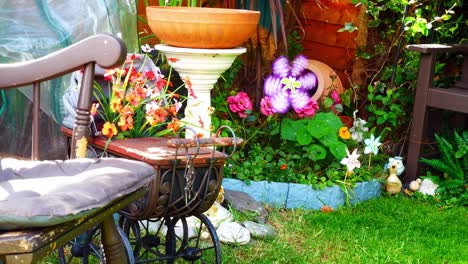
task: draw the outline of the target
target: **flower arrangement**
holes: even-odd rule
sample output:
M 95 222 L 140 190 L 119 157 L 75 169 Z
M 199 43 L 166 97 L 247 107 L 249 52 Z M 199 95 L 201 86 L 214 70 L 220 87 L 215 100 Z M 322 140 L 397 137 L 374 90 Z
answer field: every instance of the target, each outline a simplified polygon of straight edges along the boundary
M 148 53 L 153 50 L 150 46 L 146 45 L 141 47 L 145 54 L 134 54 L 128 55 L 122 67 L 113 69 L 106 69 L 104 77 L 108 84 L 108 90 L 104 89 L 99 83 L 95 83 L 94 95 L 97 100 L 93 105 L 91 112 L 93 118 L 100 117 L 104 123 L 101 131 L 103 135 L 110 139 L 114 137 L 120 138 L 155 137 L 177 132 L 180 126 L 178 114 L 184 100 L 177 92 L 181 87 L 174 88 L 170 79 L 171 78 L 172 68 L 169 69 L 168 77 L 166 80 L 159 67 L 155 66 Z

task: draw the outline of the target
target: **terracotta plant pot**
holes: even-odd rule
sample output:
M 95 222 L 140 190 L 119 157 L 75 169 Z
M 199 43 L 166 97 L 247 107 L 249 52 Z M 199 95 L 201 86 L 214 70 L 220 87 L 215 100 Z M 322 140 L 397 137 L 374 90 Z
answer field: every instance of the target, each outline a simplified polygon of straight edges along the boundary
M 316 91 L 312 98 L 317 101 L 327 96 L 335 89 L 341 94 L 344 90 L 343 86 L 340 79 L 333 69 L 329 66 L 321 61 L 315 60 L 309 60 L 309 64 L 307 68 L 316 74 L 318 83 L 318 86 Z M 331 77 L 331 76 L 336 76 L 334 82 Z
M 348 116 L 339 116 L 339 117 L 341 120 L 344 126 L 348 127 L 349 128 L 353 127 L 353 125 L 354 119 L 352 117 Z
M 153 6 L 148 6 L 146 12 L 149 26 L 156 37 L 168 45 L 179 47 L 209 49 L 225 49 L 237 47 L 246 41 L 254 33 L 259 21 L 260 16 L 260 12 L 254 11 L 236 9 L 216 8 Z

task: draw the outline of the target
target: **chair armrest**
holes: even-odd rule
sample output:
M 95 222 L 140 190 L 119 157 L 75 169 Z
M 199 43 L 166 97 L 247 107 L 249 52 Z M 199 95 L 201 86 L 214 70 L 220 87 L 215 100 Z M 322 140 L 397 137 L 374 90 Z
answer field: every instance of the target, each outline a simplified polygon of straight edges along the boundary
M 468 45 L 457 45 L 437 44 L 419 44 L 415 45 L 408 45 L 407 47 L 409 50 L 427 54 L 432 53 L 437 53 L 456 52 L 462 52 L 464 53 L 468 52 Z
M 119 67 L 126 57 L 127 52 L 125 44 L 119 38 L 106 34 L 97 34 L 97 35 L 87 38 L 65 48 L 40 58 L 31 61 L 6 64 L 0 64 L 0 87 L 5 88 L 17 87 L 46 80 L 72 72 L 81 68 L 88 63 L 93 62 L 104 68 Z

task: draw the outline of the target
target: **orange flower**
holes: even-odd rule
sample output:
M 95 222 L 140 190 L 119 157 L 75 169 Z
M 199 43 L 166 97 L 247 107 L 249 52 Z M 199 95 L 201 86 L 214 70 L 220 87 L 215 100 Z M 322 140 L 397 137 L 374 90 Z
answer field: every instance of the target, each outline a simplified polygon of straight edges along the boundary
M 132 130 L 133 128 L 133 117 L 129 115 L 130 116 L 126 116 L 122 115 L 119 119 L 118 125 L 122 131 Z
M 122 99 L 119 98 L 115 98 L 111 100 L 110 105 L 111 110 L 114 114 L 116 112 L 120 112 L 122 108 Z
M 167 107 L 167 111 L 173 116 L 177 116 L 177 110 L 175 105 L 170 105 L 172 106 Z
M 134 114 L 134 110 L 131 108 L 133 107 L 131 107 L 127 105 L 127 106 L 124 107 L 120 112 L 120 114 L 125 116 L 132 115 Z
M 107 138 L 111 138 L 113 136 L 117 135 L 117 130 L 114 124 L 110 123 L 111 122 L 106 122 L 103 127 L 102 131 L 103 135 L 107 137 Z
M 116 98 L 121 99 L 123 100 L 124 98 L 124 90 L 120 88 L 117 87 L 120 87 L 116 85 L 113 87 L 113 91 Z
M 177 58 L 169 57 L 171 58 L 167 58 L 167 60 L 173 63 L 175 63 L 180 60 Z
M 339 136 L 343 139 L 347 140 L 351 138 L 351 135 L 347 127 L 341 127 L 339 131 Z
M 151 126 L 156 126 L 157 124 L 165 122 L 168 115 L 168 113 L 164 108 L 160 107 L 159 107 L 155 109 L 150 109 L 147 113 L 146 119 Z
M 167 126 L 167 128 L 172 130 L 175 134 L 180 128 L 180 123 L 178 119 L 177 118 L 173 118 L 171 122 Z
M 134 90 L 133 90 L 126 95 L 126 100 L 135 107 L 139 105 L 143 98 Z
M 282 170 L 286 170 L 287 169 L 287 165 L 286 164 L 282 164 L 280 168 Z

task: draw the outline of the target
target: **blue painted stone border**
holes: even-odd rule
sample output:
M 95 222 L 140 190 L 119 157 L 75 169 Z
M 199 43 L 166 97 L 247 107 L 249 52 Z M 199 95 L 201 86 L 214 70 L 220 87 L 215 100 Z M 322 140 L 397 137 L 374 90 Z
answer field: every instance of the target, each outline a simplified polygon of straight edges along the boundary
M 224 189 L 244 192 L 251 195 L 256 201 L 272 205 L 276 207 L 295 208 L 302 208 L 319 210 L 325 204 L 335 209 L 345 204 L 346 200 L 346 195 L 339 186 L 335 185 L 331 187 L 327 187 L 322 190 L 316 190 L 308 185 L 291 183 L 259 181 L 259 182 L 252 181 L 248 184 L 241 180 L 230 178 L 224 178 L 222 184 Z M 382 184 L 375 180 L 356 183 L 355 187 L 350 192 L 350 203 L 353 204 L 381 196 Z

